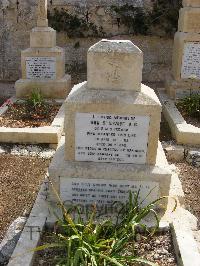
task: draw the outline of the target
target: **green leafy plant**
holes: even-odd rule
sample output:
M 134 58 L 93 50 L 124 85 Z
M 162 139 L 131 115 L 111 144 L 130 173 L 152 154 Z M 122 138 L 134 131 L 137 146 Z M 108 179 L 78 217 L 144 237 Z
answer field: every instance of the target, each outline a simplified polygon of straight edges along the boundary
M 119 266 L 124 266 L 131 263 L 144 263 L 148 265 L 155 265 L 155 264 L 138 257 L 135 251 L 134 246 L 137 228 L 139 227 L 150 234 L 153 234 L 159 225 L 159 220 L 155 208 L 156 204 L 163 198 L 158 199 L 142 208 L 139 199 L 139 191 L 135 194 L 129 193 L 129 200 L 125 205 L 121 205 L 121 207 L 116 218 L 117 218 L 115 222 L 111 219 L 107 219 L 100 222 L 96 222 L 96 218 L 97 210 L 95 204 L 88 216 L 88 219 L 84 219 L 78 206 L 66 209 L 63 202 L 60 199 L 55 189 L 54 190 L 59 200 L 59 204 L 62 211 L 62 217 L 61 219 L 57 216 L 58 221 L 57 225 L 60 229 L 59 233 L 55 233 L 57 240 L 55 243 L 48 244 L 38 247 L 33 251 L 39 251 L 48 248 L 57 248 L 62 250 L 62 251 L 55 265 L 78 266 L 110 266 L 114 265 Z M 145 224 L 141 221 L 152 212 L 156 222 L 155 230 L 149 231 Z M 132 242 L 132 255 L 128 256 L 124 254 L 124 250 L 129 243 L 129 246 Z M 76 213 L 76 218 L 72 219 L 72 214 Z
M 30 96 L 27 100 L 27 104 L 31 106 L 33 106 L 33 108 L 36 108 L 42 106 L 44 103 L 44 99 L 40 91 L 41 90 L 36 89 L 32 91 Z
M 30 96 L 26 99 L 25 103 L 26 111 L 26 115 L 28 115 L 32 118 L 38 119 L 46 117 L 50 109 L 50 105 L 45 103 L 44 99 L 40 91 L 41 90 L 36 89 L 32 91 Z
M 72 14 L 63 8 L 60 9 L 54 8 L 53 12 L 48 12 L 49 25 L 59 32 L 66 32 L 69 38 L 78 37 L 88 37 L 92 36 L 93 37 L 104 36 L 103 30 L 100 26 L 99 28 L 93 23 L 88 21 L 84 18 L 77 17 L 79 16 L 75 14 Z
M 200 95 L 198 94 L 192 94 L 189 96 L 185 97 L 177 102 L 177 106 L 183 113 L 192 117 L 195 117 L 200 119 Z
M 173 35 L 177 28 L 179 13 L 179 9 L 181 8 L 181 4 L 182 0 L 172 0 L 168 1 L 164 0 L 156 0 L 153 5 L 153 10 L 148 10 L 141 7 L 136 7 L 132 5 L 127 4 L 120 6 L 111 6 L 111 12 L 113 9 L 117 15 L 120 22 L 128 28 L 130 32 L 135 34 L 150 35 L 154 34 L 159 36 L 163 31 L 162 35 Z
M 150 21 L 150 15 L 147 11 L 145 12 L 143 8 L 139 7 L 137 7 L 130 5 L 126 4 L 122 6 L 116 6 L 112 5 L 111 8 L 111 10 L 115 11 L 115 12 L 120 19 L 120 23 L 124 24 L 127 28 L 128 26 L 129 31 L 135 34 L 142 34 L 147 35 L 149 29 Z
M 173 35 L 175 32 L 177 28 L 178 21 L 179 15 L 179 11 L 182 5 L 182 0 L 168 0 L 170 1 L 162 0 L 156 0 L 153 6 L 153 9 L 151 15 L 151 19 L 152 25 L 162 30 L 167 34 L 169 35 Z

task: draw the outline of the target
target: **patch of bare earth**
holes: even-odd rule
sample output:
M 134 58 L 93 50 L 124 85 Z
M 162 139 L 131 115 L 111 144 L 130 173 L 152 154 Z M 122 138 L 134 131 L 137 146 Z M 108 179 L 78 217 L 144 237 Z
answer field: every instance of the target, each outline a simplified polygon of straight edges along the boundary
M 159 137 L 160 141 L 168 141 L 173 140 L 172 133 L 171 135 L 171 130 L 169 126 L 167 121 L 166 120 L 162 114 L 162 116 L 160 126 L 160 132 Z
M 132 256 L 134 251 L 136 256 L 147 260 L 156 263 L 161 266 L 176 266 L 177 264 L 173 246 L 172 239 L 170 232 L 166 232 L 162 233 L 157 233 L 153 236 L 149 237 L 143 235 L 139 235 L 139 239 L 135 243 L 135 247 L 131 241 L 123 251 L 123 255 Z M 67 257 L 66 250 L 63 254 L 61 249 L 54 249 L 50 248 L 37 252 L 37 254 L 33 266 L 39 266 L 37 265 L 46 266 L 56 266 L 56 260 L 65 254 Z M 50 243 L 57 243 L 54 235 L 49 232 L 45 232 L 42 236 L 41 240 L 40 245 L 44 245 Z M 133 263 L 129 263 L 128 266 L 135 266 L 139 264 Z
M 7 111 L 1 116 L 0 117 L 0 126 L 4 127 L 17 128 L 29 127 L 29 128 L 46 126 L 50 126 L 52 122 L 59 110 L 60 106 L 61 105 L 53 104 L 46 104 L 42 107 L 38 109 L 38 116 L 37 113 L 33 111 L 31 112 L 27 109 L 26 104 L 19 103 L 15 103 L 11 105 L 10 105 Z
M 183 110 L 179 107 L 181 106 L 176 105 L 176 106 L 183 117 L 187 123 L 192 125 L 196 127 L 199 127 L 200 129 L 200 113 L 199 116 L 193 117 L 189 115 Z
M 28 212 L 30 211 L 35 200 L 41 184 L 44 179 L 48 165 L 49 165 L 49 160 L 45 160 L 40 158 L 34 157 L 17 156 L 9 154 L 0 154 L 0 240 L 2 239 L 8 227 L 12 221 L 23 214 L 25 210 Z
M 200 168 L 196 168 L 190 165 L 186 162 L 181 162 L 183 163 L 176 163 L 176 167 L 178 168 L 180 172 L 179 176 L 182 184 L 183 190 L 185 194 L 185 198 L 186 208 L 196 216 L 200 223 Z
M 177 265 L 176 260 L 176 255 L 175 255 L 173 243 L 172 238 L 170 232 L 164 232 L 162 233 L 157 233 L 154 235 L 150 237 L 144 236 L 142 235 L 140 240 L 136 242 L 135 247 L 137 251 L 137 256 L 145 259 L 154 263 L 156 263 L 161 266 L 175 266 Z M 135 264 L 130 264 L 131 266 Z

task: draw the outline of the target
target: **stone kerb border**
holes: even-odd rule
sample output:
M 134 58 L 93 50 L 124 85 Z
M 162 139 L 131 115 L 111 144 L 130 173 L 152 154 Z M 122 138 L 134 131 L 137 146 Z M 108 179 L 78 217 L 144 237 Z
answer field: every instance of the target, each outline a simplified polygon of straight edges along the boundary
M 18 128 L 0 127 L 0 142 L 5 143 L 20 143 L 39 144 L 44 143 L 49 144 L 53 144 L 57 145 L 62 135 L 64 126 L 64 105 L 63 100 L 55 100 L 57 104 L 62 104 L 59 111 L 50 126 L 46 126 L 35 128 Z M 0 108 L 0 116 L 7 111 L 8 107 L 7 105 L 3 104 Z M 7 103 L 13 103 L 19 100 L 13 97 L 8 100 L 7 99 Z
M 167 95 L 162 89 L 158 89 L 159 93 L 159 98 L 161 102 L 163 109 L 163 113 L 170 127 L 173 136 L 178 144 L 199 145 L 200 147 L 200 128 L 194 126 L 186 122 L 181 114 L 176 107 L 174 101 L 170 99 Z
M 55 219 L 52 215 L 51 209 L 56 207 L 55 203 L 51 203 L 48 196 L 49 190 L 49 185 L 48 180 L 45 180 L 41 187 L 29 217 L 24 228 L 10 260 L 7 266 L 32 266 L 36 254 L 32 251 L 27 253 L 27 250 L 31 250 L 36 248 L 40 240 L 41 234 L 46 227 L 52 226 Z M 160 230 L 165 230 L 170 227 L 172 235 L 174 247 L 177 259 L 178 266 L 191 266 L 191 261 L 193 266 L 200 266 L 200 256 L 197 243 L 194 238 L 193 233 L 197 232 L 197 219 L 189 212 L 184 209 L 181 202 L 179 202 L 179 206 L 175 212 L 170 216 L 168 218 L 164 217 L 161 219 L 160 226 Z M 173 181 L 171 185 L 170 195 L 179 199 L 180 195 L 179 194 L 182 189 L 180 181 L 177 175 L 174 172 L 174 178 L 172 177 Z

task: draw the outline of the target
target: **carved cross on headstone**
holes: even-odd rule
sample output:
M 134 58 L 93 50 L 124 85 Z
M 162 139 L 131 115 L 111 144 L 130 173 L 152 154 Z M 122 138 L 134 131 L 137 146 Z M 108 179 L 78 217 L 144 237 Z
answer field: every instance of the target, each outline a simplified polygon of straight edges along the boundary
M 48 27 L 47 11 L 47 0 L 38 0 L 37 18 L 37 26 L 40 27 Z

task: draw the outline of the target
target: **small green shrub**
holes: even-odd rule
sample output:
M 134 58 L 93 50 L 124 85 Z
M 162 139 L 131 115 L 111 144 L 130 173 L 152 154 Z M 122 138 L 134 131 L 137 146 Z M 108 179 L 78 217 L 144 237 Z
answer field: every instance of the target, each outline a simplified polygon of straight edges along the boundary
M 111 10 L 115 11 L 119 18 L 121 23 L 128 27 L 129 31 L 135 34 L 150 35 L 154 34 L 155 35 L 173 35 L 177 28 L 179 14 L 179 10 L 181 7 L 182 0 L 172 0 L 168 1 L 164 0 L 156 0 L 153 5 L 153 10 L 148 10 L 141 7 L 136 7 L 132 5 L 127 4 L 120 6 L 111 6 Z
M 179 101 L 178 100 L 177 107 L 183 112 L 187 115 L 188 115 L 192 117 L 198 118 L 200 121 L 200 94 L 191 94 L 191 95 L 184 98 Z
M 27 115 L 32 118 L 38 119 L 41 118 L 45 118 L 48 114 L 50 109 L 50 105 L 45 103 L 44 99 L 40 91 L 41 90 L 36 89 L 32 91 L 30 96 L 27 98 L 25 102 L 26 114 Z
M 144 207 L 140 207 L 139 196 L 139 192 L 133 195 L 130 191 L 128 203 L 124 204 L 119 211 L 115 222 L 111 219 L 107 219 L 97 223 L 96 218 L 97 211 L 96 206 L 94 206 L 88 216 L 88 219 L 84 220 L 79 207 L 75 206 L 67 210 L 59 198 L 59 204 L 62 211 L 62 219 L 58 217 L 58 224 L 61 233 L 55 233 L 57 241 L 54 243 L 38 247 L 35 251 L 48 248 L 57 248 L 62 250 L 62 253 L 58 259 L 56 265 L 77 266 L 110 266 L 115 265 L 120 266 L 124 266 L 132 262 L 144 263 L 150 265 L 156 265 L 141 258 L 138 258 L 135 252 L 134 245 L 136 234 L 136 228 L 139 227 L 150 234 L 154 233 L 159 224 L 159 220 L 155 208 L 156 203 L 162 199 L 159 199 Z M 156 225 L 155 230 L 150 232 L 142 221 L 151 212 L 155 217 Z M 124 250 L 129 243 L 129 246 L 132 242 L 132 255 L 130 256 L 124 255 Z M 75 214 L 76 218 L 72 219 L 72 213 Z M 56 191 L 55 192 L 58 198 L 59 197 Z
M 173 35 L 177 29 L 179 15 L 179 11 L 182 6 L 182 0 L 167 0 L 169 1 L 163 0 L 156 0 L 153 6 L 153 11 L 152 9 L 151 18 L 152 24 L 155 28 L 155 26 L 160 29 L 164 31 L 167 35 Z
M 150 20 L 150 16 L 148 12 L 145 12 L 143 8 L 139 7 L 135 7 L 131 5 L 126 4 L 122 6 L 111 6 L 111 10 L 115 11 L 115 12 L 120 18 L 120 22 L 126 26 L 127 28 L 128 26 L 129 31 L 135 34 L 140 34 L 147 35 L 149 29 L 149 25 L 151 24 Z
M 53 12 L 48 12 L 48 17 L 50 26 L 59 32 L 66 32 L 69 38 L 78 37 L 86 37 L 93 36 L 91 37 L 105 36 L 101 27 L 99 28 L 93 23 L 92 22 L 88 22 L 86 19 L 78 17 L 78 15 L 69 13 L 68 11 L 63 8 L 60 9 L 54 8 Z
M 41 90 L 36 89 L 32 91 L 30 96 L 28 97 L 27 101 L 26 101 L 28 105 L 33 106 L 31 107 L 36 108 L 42 106 L 44 103 L 44 99 L 40 91 Z

